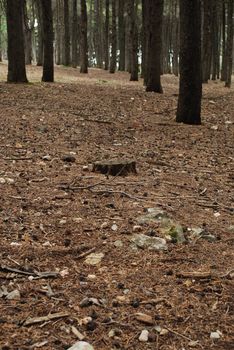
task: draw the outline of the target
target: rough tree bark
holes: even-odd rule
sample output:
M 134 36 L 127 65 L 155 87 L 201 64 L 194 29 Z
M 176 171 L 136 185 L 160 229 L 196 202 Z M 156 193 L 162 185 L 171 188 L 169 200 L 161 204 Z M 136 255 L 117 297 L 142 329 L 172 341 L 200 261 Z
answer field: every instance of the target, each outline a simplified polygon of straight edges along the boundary
M 83 73 L 88 73 L 88 50 L 87 31 L 87 13 L 86 0 L 81 0 L 81 16 L 80 31 L 81 29 L 80 38 L 80 72 Z
M 51 0 L 41 0 L 42 11 L 43 27 L 43 72 L 42 81 L 47 82 L 53 82 L 54 80 L 54 71 L 53 50 L 53 22 L 52 5 Z
M 27 81 L 25 65 L 24 41 L 23 32 L 23 22 L 22 24 L 23 12 L 24 0 L 17 0 L 19 1 L 11 0 L 7 0 L 6 3 L 7 27 L 8 39 L 8 71 L 7 82 L 13 82 L 18 83 L 16 82 L 26 83 Z
M 201 15 L 200 0 L 180 0 L 180 79 L 179 94 L 177 110 L 176 121 L 191 124 L 201 124 L 201 108 L 202 86 L 201 61 Z
M 163 10 L 164 0 L 145 0 L 146 13 L 147 31 L 146 36 L 147 34 L 147 47 L 146 54 L 147 52 L 146 63 L 146 91 L 148 92 L 152 91 L 153 92 L 162 93 L 163 91 L 161 84 L 161 62 L 162 40 L 162 30 L 163 14 Z
M 40 0 L 36 0 L 36 8 L 38 25 L 37 30 L 38 34 L 37 32 L 38 37 L 37 40 L 38 43 L 36 61 L 37 59 L 37 66 L 42 66 L 43 64 L 43 32 L 42 15 L 41 2 Z
M 212 49 L 211 41 L 212 39 L 212 5 L 210 0 L 204 0 L 203 3 L 203 35 L 202 56 L 202 79 L 203 83 L 207 83 L 210 78 L 211 63 Z

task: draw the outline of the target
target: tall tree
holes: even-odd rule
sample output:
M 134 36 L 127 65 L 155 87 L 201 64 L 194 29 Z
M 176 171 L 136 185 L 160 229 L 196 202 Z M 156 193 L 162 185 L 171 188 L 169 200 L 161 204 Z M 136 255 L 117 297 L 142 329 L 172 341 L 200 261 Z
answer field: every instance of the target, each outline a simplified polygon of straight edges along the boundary
M 227 69 L 225 86 L 230 88 L 231 86 L 232 67 L 233 57 L 233 8 L 234 4 L 233 0 L 228 0 L 228 9 L 227 28 L 227 35 L 226 54 L 226 61 Z
M 73 0 L 72 3 L 72 67 L 75 68 L 77 67 L 78 61 L 78 23 L 77 4 L 77 0 Z
M 24 0 L 7 0 L 6 3 L 7 24 L 8 42 L 8 71 L 7 82 L 20 82 L 24 83 L 27 82 L 26 72 L 25 65 L 24 40 L 23 33 L 23 22 L 22 24 L 23 14 Z
M 104 69 L 107 70 L 109 69 L 109 0 L 106 0 L 105 3 L 105 41 L 104 54 L 104 58 L 105 64 Z
M 125 0 L 119 0 L 118 5 L 118 27 L 119 53 L 119 69 L 120 71 L 124 71 L 125 69 L 125 17 L 124 19 L 125 11 Z
M 117 48 L 117 44 L 116 25 L 116 0 L 111 0 L 112 17 L 111 30 L 111 50 L 110 69 L 110 73 L 115 73 L 116 67 L 116 62 Z
M 138 4 L 138 0 L 128 0 L 128 8 L 129 26 L 130 32 L 129 30 L 130 40 L 130 81 L 138 81 L 138 33 L 137 22 Z
M 43 32 L 42 13 L 42 7 L 41 2 L 40 0 L 36 0 L 36 9 L 38 26 L 37 27 L 37 41 L 38 43 L 36 59 L 37 63 L 37 66 L 42 66 L 43 64 Z
M 43 72 L 42 81 L 47 82 L 53 82 L 54 80 L 54 72 L 53 51 L 53 24 L 52 5 L 51 0 L 41 0 L 42 11 L 43 33 Z
M 212 4 L 210 0 L 203 0 L 203 35 L 202 56 L 202 79 L 204 83 L 207 83 L 210 78 L 211 63 L 212 49 Z
M 64 0 L 64 54 L 63 63 L 65 66 L 69 66 L 70 64 L 70 38 L 69 13 L 69 2 L 68 0 Z
M 88 73 L 88 50 L 87 31 L 87 11 L 86 0 L 81 0 L 81 16 L 80 31 L 81 29 L 80 38 L 80 72 L 83 73 Z
M 201 124 L 201 108 L 202 86 L 201 61 L 201 15 L 200 0 L 180 0 L 180 79 L 179 94 L 177 110 L 176 121 L 191 124 Z
M 145 0 L 145 12 L 146 10 L 145 18 L 147 25 L 147 29 L 146 33 L 147 37 L 146 41 L 147 45 L 145 62 L 146 68 L 146 91 L 150 91 L 160 93 L 164 92 L 161 85 L 161 61 L 162 39 L 162 30 L 163 14 L 163 10 L 164 0 Z

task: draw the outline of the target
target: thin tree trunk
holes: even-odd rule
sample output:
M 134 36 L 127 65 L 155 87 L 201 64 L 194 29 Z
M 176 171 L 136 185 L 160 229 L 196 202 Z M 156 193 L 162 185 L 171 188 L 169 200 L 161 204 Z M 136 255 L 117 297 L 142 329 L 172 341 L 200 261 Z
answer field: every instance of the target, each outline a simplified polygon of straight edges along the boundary
M 130 75 L 130 81 L 138 81 L 138 36 L 137 23 L 137 19 L 138 1 L 136 0 L 129 0 L 128 3 L 128 16 L 130 23 Z
M 24 40 L 23 35 L 23 22 L 22 24 L 23 12 L 24 0 L 17 0 L 19 1 L 11 0 L 7 0 L 6 3 L 7 24 L 8 42 L 8 72 L 7 81 L 17 83 L 17 82 L 26 83 L 27 81 L 25 65 Z
M 124 17 L 125 9 L 125 0 L 119 0 L 118 5 L 119 5 L 118 12 L 118 30 L 119 48 L 119 70 L 121 71 L 125 71 L 125 21 Z
M 180 82 L 178 103 L 177 110 L 176 121 L 191 124 L 201 124 L 201 108 L 202 86 L 201 61 L 201 15 L 200 0 L 180 0 Z
M 43 59 L 43 72 L 42 81 L 47 82 L 53 82 L 54 80 L 54 72 L 53 51 L 53 22 L 52 7 L 51 0 L 41 0 L 42 9 L 43 25 L 43 50 L 44 54 Z
M 109 0 L 106 0 L 105 5 L 105 50 L 104 48 L 105 64 L 104 69 L 107 70 L 109 69 Z
M 69 66 L 70 64 L 70 37 L 69 18 L 69 2 L 68 0 L 64 0 L 64 61 L 63 63 L 65 66 Z
M 202 56 L 202 79 L 203 83 L 207 83 L 210 78 L 211 61 L 212 51 L 212 47 L 211 42 L 212 44 L 212 5 L 210 1 L 211 0 L 203 0 L 203 35 Z
M 222 60 L 221 77 L 221 81 L 226 81 L 227 74 L 227 70 L 226 49 L 226 3 L 227 2 L 223 1 L 222 8 Z
M 80 46 L 80 72 L 83 73 L 88 73 L 88 51 L 87 32 L 87 13 L 86 0 L 81 0 L 81 20 L 80 27 L 81 31 Z
M 111 50 L 110 69 L 110 73 L 115 73 L 116 68 L 116 64 L 117 46 L 116 27 L 116 2 L 115 0 L 111 0 L 112 7 L 112 22 L 111 29 L 112 27 L 111 40 Z
M 228 0 L 228 9 L 227 28 L 227 43 L 226 54 L 227 70 L 225 86 L 226 87 L 230 88 L 231 86 L 232 67 L 233 55 L 233 7 L 234 5 L 233 0 Z
M 77 4 L 77 0 L 73 0 L 72 3 L 72 67 L 75 68 L 77 67 L 78 61 L 78 40 L 77 42 L 78 36 L 78 23 Z
M 37 42 L 38 47 L 37 48 L 37 56 L 36 58 L 37 62 L 37 66 L 42 66 L 43 64 L 43 34 L 42 13 L 41 2 L 40 0 L 36 0 L 37 22 L 38 21 L 37 33 L 38 37 Z

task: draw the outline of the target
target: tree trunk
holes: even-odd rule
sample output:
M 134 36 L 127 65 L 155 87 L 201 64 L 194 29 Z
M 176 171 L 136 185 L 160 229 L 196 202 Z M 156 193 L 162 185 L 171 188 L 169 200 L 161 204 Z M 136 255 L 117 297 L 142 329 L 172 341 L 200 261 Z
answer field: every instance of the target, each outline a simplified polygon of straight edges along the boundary
M 191 124 L 201 124 L 201 108 L 202 86 L 201 61 L 201 15 L 200 0 L 180 0 L 180 82 L 178 103 L 177 110 L 176 121 Z
M 110 69 L 110 73 L 115 73 L 116 68 L 116 64 L 117 46 L 116 27 L 116 2 L 115 0 L 111 0 L 112 8 L 112 22 L 111 29 L 112 27 L 111 40 L 111 50 Z
M 0 62 L 2 62 L 2 15 L 0 12 Z
M 68 0 L 64 0 L 64 56 L 63 63 L 65 66 L 69 66 L 70 64 L 70 37 L 69 18 L 69 2 Z
M 103 68 L 103 12 L 102 14 L 103 8 L 103 4 L 102 0 L 95 0 L 95 50 L 97 63 L 97 67 L 99 68 Z
M 27 10 L 26 0 L 24 0 L 23 17 L 23 22 L 24 40 L 25 57 L 25 61 L 26 65 L 31 65 L 32 63 L 32 28 L 30 28 L 29 24 L 29 20 Z
M 227 74 L 227 70 L 226 49 L 226 3 L 227 2 L 223 1 L 222 8 L 222 60 L 221 77 L 221 81 L 226 81 Z
M 6 0 L 7 9 L 6 13 L 7 15 L 7 22 L 8 44 L 8 71 L 7 82 L 20 82 L 24 83 L 27 82 L 26 72 L 25 65 L 24 40 L 23 35 L 23 22 L 22 24 L 23 12 L 24 0 L 19 0 L 17 1 L 13 0 Z
M 54 80 L 54 72 L 53 51 L 53 22 L 52 7 L 51 0 L 41 0 L 42 11 L 43 27 L 43 72 L 42 81 L 47 82 L 53 82 Z
M 119 70 L 121 71 L 125 71 L 125 21 L 124 17 L 125 9 L 125 0 L 119 0 L 118 19 L 118 30 L 119 48 Z
M 130 41 L 130 81 L 138 81 L 138 38 L 137 21 L 138 1 L 136 0 L 128 0 L 128 15 L 130 26 L 130 33 L 129 31 L 130 37 L 129 39 Z
M 228 0 L 228 8 L 227 27 L 227 40 L 226 55 L 226 59 L 227 69 L 225 87 L 226 87 L 230 88 L 231 86 L 232 66 L 233 56 L 233 7 L 234 5 L 233 0 Z
M 219 49 L 218 38 L 218 33 L 219 29 L 218 20 L 218 4 L 217 0 L 212 0 L 212 35 L 211 39 L 212 45 L 212 80 L 216 80 L 218 74 L 219 68 L 218 64 L 219 60 L 219 54 L 218 47 Z
M 210 0 L 203 0 L 203 35 L 202 56 L 202 79 L 203 83 L 207 83 L 210 78 L 211 61 L 212 51 L 212 47 L 211 43 L 212 41 L 212 5 Z
M 83 73 L 88 73 L 88 51 L 87 32 L 87 13 L 86 0 L 81 0 L 81 19 L 80 28 L 81 32 L 80 37 L 81 35 L 80 42 L 80 72 Z
M 109 69 L 109 0 L 106 0 L 105 5 L 105 48 L 104 48 L 105 64 L 104 69 L 107 70 Z
M 77 42 L 78 36 L 78 24 L 77 5 L 77 0 L 73 0 L 72 3 L 72 67 L 75 68 L 77 67 L 78 63 L 78 40 Z
M 37 66 L 42 66 L 43 64 L 43 29 L 42 18 L 42 14 L 41 1 L 39 0 L 36 1 L 37 20 L 38 24 L 37 31 L 37 53 L 36 58 L 37 62 Z
M 164 3 L 163 0 L 146 0 L 146 21 L 148 25 L 147 32 L 147 47 L 146 68 L 147 72 L 146 91 L 151 91 L 159 93 L 163 92 L 161 84 L 161 62 L 162 40 L 162 31 L 163 11 L 163 7 Z

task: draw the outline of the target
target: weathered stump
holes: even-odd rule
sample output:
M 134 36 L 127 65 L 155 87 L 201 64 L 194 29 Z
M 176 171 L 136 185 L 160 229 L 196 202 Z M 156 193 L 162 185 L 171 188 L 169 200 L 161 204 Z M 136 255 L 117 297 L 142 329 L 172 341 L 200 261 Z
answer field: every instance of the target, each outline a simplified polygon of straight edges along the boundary
M 125 176 L 129 174 L 130 173 L 136 174 L 137 173 L 136 168 L 136 162 L 132 160 L 128 160 L 118 159 L 116 160 L 108 160 L 98 161 L 93 164 L 93 172 L 98 172 L 104 174 L 115 176 Z

